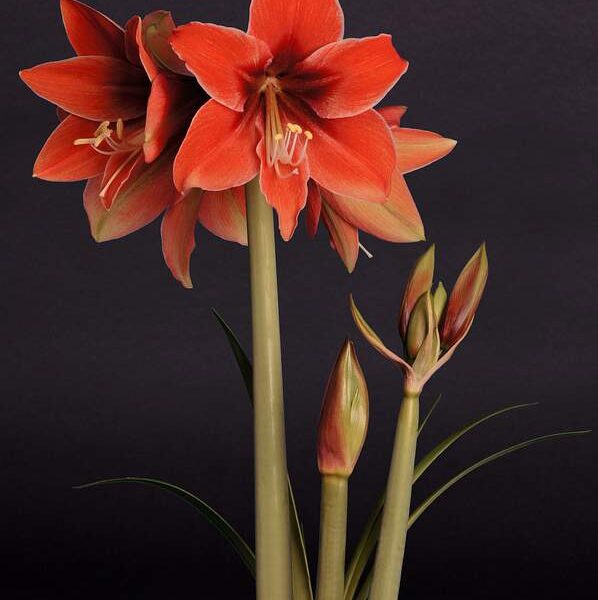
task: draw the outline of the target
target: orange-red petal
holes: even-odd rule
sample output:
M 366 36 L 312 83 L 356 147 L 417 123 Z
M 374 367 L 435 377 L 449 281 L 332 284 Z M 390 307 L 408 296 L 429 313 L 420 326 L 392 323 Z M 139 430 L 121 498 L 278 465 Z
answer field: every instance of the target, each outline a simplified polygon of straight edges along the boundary
M 323 200 L 321 216 L 324 223 L 329 233 L 331 246 L 339 255 L 346 267 L 349 273 L 353 272 L 358 258 L 359 250 L 359 237 L 357 228 L 347 222 L 340 216 Z
M 184 287 L 189 289 L 193 287 L 190 272 L 190 258 L 195 246 L 195 229 L 197 221 L 199 207 L 203 194 L 201 190 L 192 190 L 181 199 L 169 207 L 164 215 L 161 226 L 162 247 L 164 259 L 172 274 Z
M 390 127 L 399 127 L 402 118 L 405 114 L 407 110 L 407 106 L 395 105 L 384 107 L 376 109 L 379 113 L 385 120 Z
M 374 37 L 355 39 L 348 39 L 329 44 L 317 50 L 293 68 L 289 83 L 285 84 L 311 106 L 318 115 L 325 118 L 336 118 L 353 116 L 371 108 L 383 98 L 407 69 L 408 63 L 398 55 L 392 44 L 391 36 L 384 34 Z
M 67 36 L 73 48 L 78 55 L 86 56 L 109 56 L 114 58 L 125 59 L 125 42 L 123 29 L 108 17 L 96 10 L 76 0 L 60 0 L 61 12 Z
M 74 181 L 92 178 L 102 173 L 107 162 L 108 157 L 93 150 L 90 145 L 75 145 L 74 140 L 82 138 L 91 138 L 98 127 L 98 123 L 67 114 L 48 139 L 37 158 L 33 171 L 33 176 L 49 181 Z
M 170 44 L 170 39 L 176 26 L 170 12 L 161 10 L 156 10 L 144 17 L 142 25 L 140 44 L 155 64 L 162 69 L 166 69 L 179 75 L 186 76 L 190 75 L 184 64 L 175 54 Z
M 422 241 L 424 237 L 423 225 L 419 213 L 408 188 L 401 174 L 396 169 L 393 178 L 393 183 L 389 197 L 382 203 L 375 202 L 342 196 L 322 190 L 322 194 L 327 203 L 348 222 L 365 232 L 387 241 L 399 243 Z
M 125 61 L 105 56 L 82 56 L 65 60 L 46 63 L 19 72 L 22 80 L 39 96 L 59 106 L 70 113 L 87 119 L 99 121 L 107 120 L 114 121 L 120 118 L 126 120 L 141 116 L 145 112 L 149 86 L 145 72 Z
M 292 115 L 295 121 L 314 135 L 308 146 L 308 157 L 311 177 L 324 188 L 341 195 L 383 202 L 390 192 L 391 186 L 391 179 L 396 162 L 396 155 L 390 131 L 383 118 L 373 110 L 369 110 L 357 116 L 337 119 L 322 119 L 307 109 Z
M 110 209 L 113 203 L 115 198 L 136 168 L 140 167 L 143 160 L 143 155 L 138 151 L 128 153 L 121 153 L 113 154 L 108 160 L 105 171 L 102 178 L 100 192 L 100 197 L 103 204 L 106 209 Z
M 195 22 L 179 27 L 174 30 L 171 40 L 172 48 L 210 96 L 225 106 L 236 111 L 242 111 L 249 96 L 257 91 L 257 76 L 263 76 L 266 66 L 271 59 L 271 53 L 264 42 L 237 29 L 206 23 Z
M 215 101 L 211 100 L 199 109 L 192 122 L 176 158 L 174 166 L 174 177 L 177 188 L 182 192 L 195 187 L 210 190 L 221 190 L 242 185 L 254 177 L 259 169 L 259 160 L 255 150 L 259 139 L 255 123 L 255 108 L 242 113 L 231 110 Z
M 264 140 L 259 140 L 257 151 L 261 160 L 260 179 L 260 187 L 267 201 L 276 211 L 278 215 L 279 228 L 282 238 L 286 241 L 290 240 L 297 226 L 299 213 L 305 206 L 307 199 L 307 184 L 309 177 L 309 171 L 305 160 L 295 168 L 287 166 L 280 166 L 283 177 L 278 174 L 273 166 L 268 165 Z M 290 171 L 296 170 L 295 175 Z
M 311 179 L 308 183 L 308 193 L 306 207 L 306 223 L 307 233 L 310 238 L 312 238 L 316 235 L 321 214 L 322 207 L 322 203 L 319 186 Z
M 170 140 L 178 134 L 182 134 L 183 129 L 191 119 L 200 101 L 202 94 L 195 82 L 188 78 L 174 77 L 162 71 L 153 81 L 150 96 L 148 101 L 145 128 L 145 142 L 143 148 L 146 161 L 151 162 L 156 159 Z
M 399 128 L 393 128 L 392 132 L 397 150 L 397 165 L 401 173 L 408 173 L 428 165 L 442 158 L 451 152 L 455 146 L 457 142 L 453 140 L 432 132 L 422 130 L 398 127 Z
M 129 234 L 150 223 L 168 206 L 175 202 L 179 195 L 172 182 L 172 164 L 174 148 L 162 154 L 159 159 L 148 165 L 142 161 L 136 164 L 133 171 L 114 199 L 110 211 L 105 208 L 99 195 L 101 188 L 101 177 L 89 180 L 84 196 L 84 206 L 89 218 L 91 233 L 96 241 L 101 242 L 119 238 Z
M 203 226 L 215 235 L 225 240 L 247 245 L 247 231 L 246 208 L 245 191 L 243 186 L 220 191 L 205 191 L 202 196 L 198 213 L 198 219 Z
M 248 30 L 250 34 L 266 42 L 274 55 L 274 66 L 282 70 L 306 57 L 315 50 L 326 44 L 342 39 L 344 28 L 344 16 L 338 0 L 252 0 Z

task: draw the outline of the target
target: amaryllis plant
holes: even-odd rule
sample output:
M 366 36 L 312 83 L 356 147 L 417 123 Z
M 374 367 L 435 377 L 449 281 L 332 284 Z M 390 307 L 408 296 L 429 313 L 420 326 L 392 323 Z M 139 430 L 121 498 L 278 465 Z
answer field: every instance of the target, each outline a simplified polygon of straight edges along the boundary
M 131 477 L 99 481 L 85 486 L 127 482 L 157 486 L 191 503 L 228 540 L 256 579 L 256 598 L 264 600 L 336 600 L 394 600 L 398 597 L 407 530 L 437 498 L 468 473 L 502 456 L 544 440 L 583 433 L 563 432 L 531 439 L 496 452 L 457 474 L 416 508 L 411 508 L 411 491 L 415 482 L 455 441 L 486 420 L 530 405 L 512 405 L 478 419 L 438 444 L 416 464 L 416 442 L 436 403 L 424 419 L 419 419 L 419 398 L 428 379 L 448 362 L 472 326 L 489 275 L 486 248 L 482 245 L 464 268 L 449 295 L 441 283 L 434 287 L 434 246 L 430 247 L 416 264 L 407 283 L 397 322 L 404 353 L 390 349 L 363 317 L 352 297 L 349 306 L 358 329 L 370 345 L 403 372 L 403 391 L 388 482 L 349 562 L 346 558 L 348 483 L 366 439 L 370 397 L 354 344 L 344 341 L 325 390 L 318 435 L 317 462 L 322 478 L 320 541 L 315 588 L 286 462 L 275 249 L 274 213 L 282 239 L 291 243 L 302 213 L 309 236 L 314 237 L 321 221 L 332 245 L 349 272 L 354 271 L 361 248 L 360 232 L 397 244 L 425 240 L 423 222 L 403 176 L 449 154 L 456 142 L 432 132 L 402 126 L 406 107 L 379 105 L 409 67 L 387 33 L 359 39 L 344 38 L 344 16 L 337 0 L 252 0 L 247 31 L 199 21 L 178 25 L 164 9 L 131 18 L 122 26 L 78 0 L 60 0 L 60 10 L 75 56 L 24 69 L 19 76 L 33 92 L 56 106 L 57 124 L 35 161 L 33 176 L 50 181 L 86 181 L 83 200 L 93 238 L 100 243 L 129 235 L 162 215 L 161 240 L 165 263 L 184 288 L 192 288 L 190 261 L 198 222 L 220 238 L 248 246 L 253 330 L 252 362 L 223 318 L 216 315 L 231 345 L 253 405 L 255 452 L 255 549 L 251 548 L 225 519 L 191 492 L 163 480 Z

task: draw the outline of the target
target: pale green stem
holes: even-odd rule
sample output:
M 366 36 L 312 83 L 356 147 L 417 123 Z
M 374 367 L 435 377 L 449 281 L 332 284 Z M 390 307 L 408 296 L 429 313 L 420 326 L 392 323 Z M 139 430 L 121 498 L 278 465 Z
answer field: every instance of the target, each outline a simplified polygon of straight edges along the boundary
M 323 475 L 322 480 L 319 551 L 316 600 L 342 600 L 344 593 L 344 579 L 347 515 L 348 493 L 348 477 L 333 475 Z
M 398 600 L 408 525 L 418 428 L 419 412 L 419 394 L 406 390 L 400 408 L 391 463 L 386 491 L 386 498 L 382 520 L 379 542 L 374 565 L 372 585 L 370 596 L 370 600 Z
M 248 236 L 250 261 L 253 344 L 253 376 L 256 522 L 255 532 L 256 542 L 256 600 L 291 600 L 290 536 L 282 376 L 273 210 L 266 202 L 256 178 L 246 185 Z

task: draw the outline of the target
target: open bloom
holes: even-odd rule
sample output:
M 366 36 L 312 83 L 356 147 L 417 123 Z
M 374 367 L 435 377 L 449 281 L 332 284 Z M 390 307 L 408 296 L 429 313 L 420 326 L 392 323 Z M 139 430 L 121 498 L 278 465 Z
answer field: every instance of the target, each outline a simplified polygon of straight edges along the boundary
M 447 155 L 456 145 L 456 141 L 428 131 L 401 127 L 400 122 L 407 109 L 402 106 L 390 106 L 378 110 L 390 127 L 396 152 L 397 163 L 392 175 L 390 192 L 384 202 L 367 202 L 355 197 L 342 196 L 321 187 L 310 181 L 307 205 L 307 231 L 312 238 L 315 234 L 321 219 L 329 234 L 331 246 L 336 250 L 350 273 L 354 269 L 360 249 L 359 230 L 363 231 L 381 239 L 392 242 L 411 242 L 425 240 L 424 229 L 420 215 L 405 181 L 404 175 L 434 162 Z
M 399 316 L 399 330 L 405 349 L 405 359 L 399 356 L 387 347 L 364 319 L 351 297 L 351 310 L 355 323 L 368 342 L 386 358 L 398 364 L 404 371 L 406 378 L 406 388 L 418 393 L 430 377 L 449 360 L 470 329 L 483 294 L 488 274 L 488 264 L 485 244 L 482 244 L 462 270 L 449 297 L 441 283 L 432 291 L 434 272 L 434 246 L 430 247 L 418 261 L 411 273 L 404 294 Z
M 123 29 L 103 14 L 75 0 L 61 0 L 61 10 L 67 35 L 77 55 L 73 58 L 46 63 L 20 72 L 21 79 L 39 96 L 57 105 L 61 121 L 40 152 L 34 167 L 34 176 L 51 181 L 89 180 L 83 197 L 94 239 L 103 241 L 123 236 L 149 223 L 180 196 L 172 181 L 173 160 L 185 128 L 200 103 L 199 89 L 167 44 L 160 44 L 164 30 L 175 29 L 169 13 L 157 11 L 143 18 L 133 17 Z
M 382 203 L 389 195 L 396 154 L 390 130 L 383 117 L 372 109 L 407 69 L 407 63 L 394 50 L 389 35 L 359 39 L 343 39 L 343 14 L 337 0 L 252 0 L 248 32 L 206 23 L 193 23 L 176 28 L 171 45 L 212 99 L 198 110 L 175 161 L 175 183 L 182 192 L 190 189 L 225 190 L 243 185 L 259 173 L 261 187 L 268 201 L 278 212 L 281 235 L 288 240 L 295 230 L 299 213 L 306 204 L 310 177 L 322 188 L 340 196 Z

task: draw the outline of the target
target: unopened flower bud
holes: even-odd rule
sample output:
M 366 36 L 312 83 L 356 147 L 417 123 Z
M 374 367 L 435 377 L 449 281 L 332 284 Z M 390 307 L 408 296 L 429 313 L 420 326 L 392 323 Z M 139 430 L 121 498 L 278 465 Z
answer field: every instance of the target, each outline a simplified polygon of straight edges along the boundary
M 488 263 L 485 245 L 483 243 L 463 269 L 452 291 L 447 304 L 440 330 L 441 341 L 443 349 L 449 349 L 465 336 L 474 318 L 484 290 L 488 274 Z
M 431 289 L 434 273 L 434 266 L 435 248 L 433 244 L 417 261 L 412 270 L 407 283 L 400 310 L 399 317 L 399 332 L 403 340 L 406 340 L 407 330 L 411 314 L 416 304 L 422 295 Z
M 433 294 L 433 305 L 436 322 L 439 323 L 443 314 L 447 302 L 448 296 L 446 290 L 442 282 L 439 282 L 435 291 Z
M 407 348 L 409 357 L 413 360 L 412 366 L 415 373 L 419 375 L 424 374 L 435 366 L 440 353 L 440 343 L 432 296 L 431 292 L 426 292 L 418 301 L 412 312 L 407 334 Z
M 164 68 L 180 75 L 189 75 L 190 73 L 186 68 L 184 62 L 177 57 L 170 44 L 170 39 L 173 31 L 176 27 L 170 12 L 161 10 L 157 10 L 149 14 L 143 19 L 142 32 L 143 38 L 142 42 L 147 51 L 151 53 L 152 57 Z
M 334 367 L 330 375 L 324 397 L 318 432 L 318 466 L 321 474 L 328 475 L 350 476 L 358 459 L 366 437 L 369 413 L 368 392 L 365 377 L 357 359 L 353 343 L 347 339 L 341 348 Z

